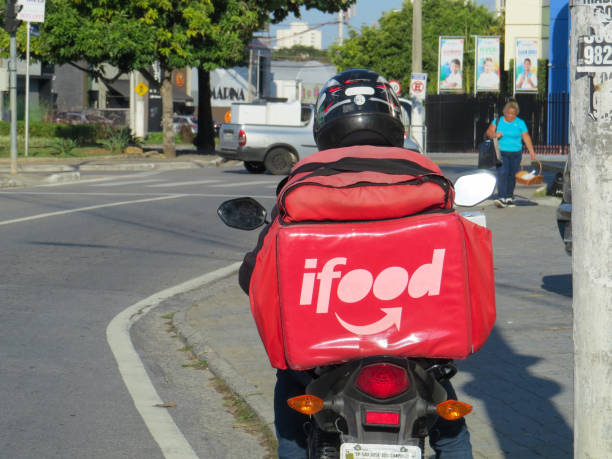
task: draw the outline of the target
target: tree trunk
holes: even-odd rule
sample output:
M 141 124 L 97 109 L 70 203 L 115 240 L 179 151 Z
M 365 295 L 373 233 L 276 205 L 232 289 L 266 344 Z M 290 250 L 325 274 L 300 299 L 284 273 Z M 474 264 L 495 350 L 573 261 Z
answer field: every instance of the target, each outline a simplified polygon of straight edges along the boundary
M 198 72 L 198 132 L 194 142 L 199 154 L 214 154 L 215 148 L 215 142 L 211 106 L 210 76 L 210 72 L 200 68 Z
M 162 119 L 163 141 L 163 152 L 166 157 L 171 158 L 176 157 L 176 149 L 174 137 L 173 122 L 173 90 L 171 78 L 171 73 L 164 69 L 162 73 L 161 96 L 162 100 Z

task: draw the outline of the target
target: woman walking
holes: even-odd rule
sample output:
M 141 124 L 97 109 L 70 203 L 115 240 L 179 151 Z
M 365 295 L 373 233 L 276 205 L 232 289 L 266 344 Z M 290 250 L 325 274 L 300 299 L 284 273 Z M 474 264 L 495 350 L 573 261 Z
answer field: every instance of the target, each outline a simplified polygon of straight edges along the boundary
M 517 117 L 519 110 L 519 105 L 515 100 L 511 100 L 505 104 L 503 111 L 503 117 L 494 120 L 487 130 L 486 135 L 492 139 L 497 138 L 503 163 L 497 167 L 498 183 L 497 181 L 498 197 L 494 202 L 496 206 L 502 208 L 515 206 L 514 198 L 515 178 L 515 174 L 519 171 L 522 158 L 522 142 L 526 145 L 532 160 L 537 160 L 533 147 L 532 141 L 525 123 L 522 119 Z

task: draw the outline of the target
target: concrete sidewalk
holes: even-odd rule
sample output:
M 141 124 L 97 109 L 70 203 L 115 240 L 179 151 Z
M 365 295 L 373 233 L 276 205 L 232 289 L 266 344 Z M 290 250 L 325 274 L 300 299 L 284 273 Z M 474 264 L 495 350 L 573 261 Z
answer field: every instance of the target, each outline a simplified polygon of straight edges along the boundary
M 141 155 L 121 155 L 81 158 L 65 158 L 57 159 L 51 158 L 19 157 L 17 164 L 17 174 L 11 175 L 10 158 L 0 158 L 0 188 L 26 187 L 47 184 L 73 182 L 81 180 L 81 172 L 144 171 L 213 167 L 240 163 L 236 161 L 227 162 L 216 155 L 197 155 L 192 149 L 185 148 L 177 151 L 177 157 L 169 159 L 159 153 L 158 149 L 147 150 Z M 476 153 L 432 153 L 428 156 L 442 166 L 451 165 L 476 167 L 477 157 Z M 562 172 L 566 157 L 561 155 L 538 155 L 544 170 L 555 172 Z
M 495 328 L 484 348 L 464 361 L 457 361 L 460 371 L 453 381 L 460 399 L 473 404 L 474 412 L 467 417 L 475 458 L 535 458 L 572 457 L 572 418 L 571 261 L 565 254 L 555 227 L 554 213 L 558 198 L 530 199 L 518 190 L 518 206 L 514 209 L 497 209 L 489 203 L 484 205 L 488 226 L 493 230 L 496 273 L 496 290 L 498 317 Z M 180 308 L 174 317 L 174 324 L 199 358 L 207 361 L 212 371 L 227 382 L 233 390 L 248 402 L 263 422 L 273 427 L 273 391 L 276 373 L 270 366 L 250 313 L 248 298 L 237 285 L 237 276 L 231 276 L 190 296 L 188 306 Z M 429 449 L 425 457 L 432 457 Z

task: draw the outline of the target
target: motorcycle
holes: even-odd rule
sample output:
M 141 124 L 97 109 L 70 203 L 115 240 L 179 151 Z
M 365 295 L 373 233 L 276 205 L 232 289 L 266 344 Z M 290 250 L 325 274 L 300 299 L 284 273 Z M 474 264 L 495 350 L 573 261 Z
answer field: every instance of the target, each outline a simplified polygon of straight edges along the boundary
M 423 457 L 424 441 L 439 416 L 451 421 L 460 419 L 472 411 L 470 404 L 455 400 L 449 400 L 443 384 L 458 372 L 451 359 L 408 358 L 381 355 L 357 359 L 333 365 L 317 367 L 307 371 L 312 378 L 306 389 L 306 393 L 288 400 L 290 408 L 310 417 L 310 421 L 304 426 L 307 437 L 308 458 L 342 459 L 371 458 L 419 459 Z M 266 209 L 254 199 L 246 197 L 229 200 L 219 206 L 218 215 L 227 226 L 252 231 L 268 222 Z M 455 204 L 464 207 L 474 206 L 488 198 L 495 188 L 496 177 L 488 171 L 479 171 L 458 178 L 455 184 Z M 463 217 L 486 227 L 484 212 L 459 212 Z

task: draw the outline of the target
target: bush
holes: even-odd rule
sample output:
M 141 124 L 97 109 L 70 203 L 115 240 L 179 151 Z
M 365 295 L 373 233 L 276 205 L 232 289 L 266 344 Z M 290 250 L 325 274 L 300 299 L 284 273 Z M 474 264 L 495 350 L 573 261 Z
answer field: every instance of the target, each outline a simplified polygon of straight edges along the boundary
M 73 140 L 79 145 L 94 144 L 97 139 L 108 137 L 111 129 L 105 125 L 101 124 L 93 124 L 75 125 L 60 123 L 33 121 L 29 122 L 29 137 L 40 137 L 51 138 L 56 137 Z M 0 121 L 0 136 L 10 136 L 10 122 Z M 25 122 L 18 121 L 17 131 L 19 136 L 25 136 Z
M 72 151 L 78 146 L 76 141 L 71 139 L 63 138 L 56 138 L 49 146 L 51 150 L 51 154 L 55 156 L 72 156 Z
M 127 146 L 133 143 L 137 143 L 135 138 L 132 135 L 129 128 L 125 127 L 120 129 L 112 129 L 110 133 L 105 139 L 100 139 L 97 141 L 107 149 L 113 152 L 123 152 Z

